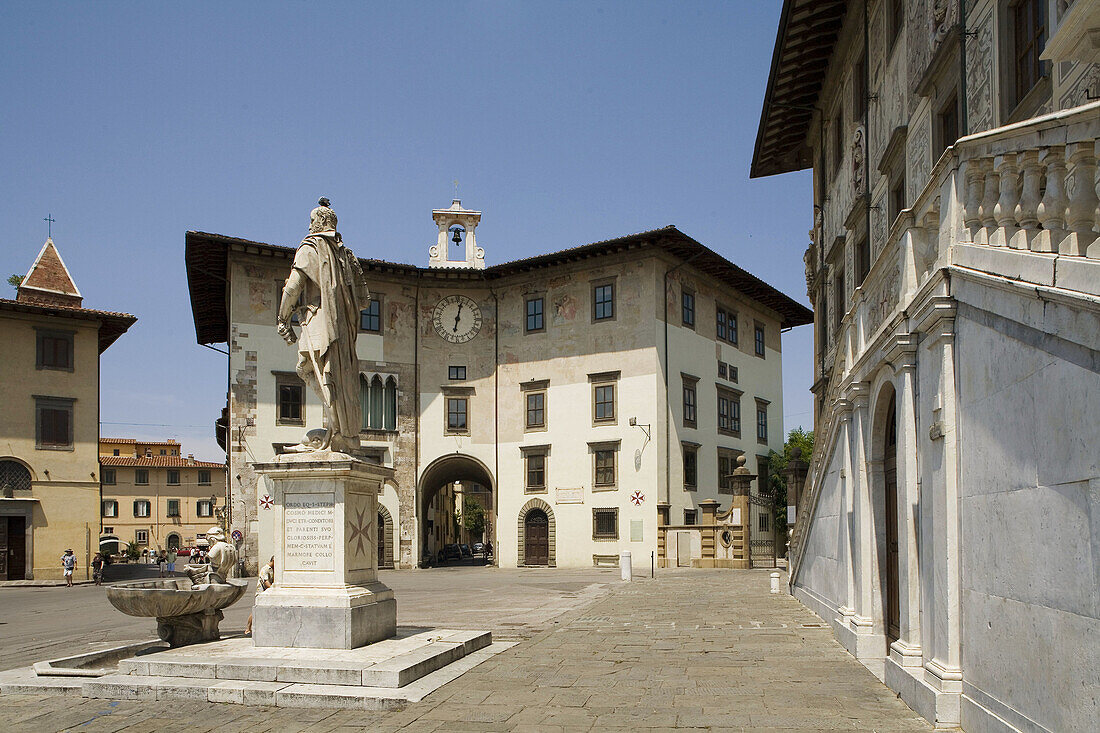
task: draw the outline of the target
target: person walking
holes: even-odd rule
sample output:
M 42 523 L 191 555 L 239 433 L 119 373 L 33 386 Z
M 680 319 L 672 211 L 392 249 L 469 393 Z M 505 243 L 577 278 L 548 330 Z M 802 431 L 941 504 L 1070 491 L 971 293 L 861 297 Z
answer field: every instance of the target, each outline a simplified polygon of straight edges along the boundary
M 260 571 L 256 587 L 256 593 L 257 597 L 263 592 L 273 586 L 275 569 L 274 556 L 272 556 L 266 566 Z M 251 613 L 246 624 L 245 636 L 251 636 L 252 632 L 253 616 Z
M 61 559 L 67 587 L 73 587 L 73 574 L 77 566 L 77 559 L 71 548 L 66 550 Z
M 165 551 L 161 550 L 157 555 L 156 560 L 159 572 L 159 577 L 166 577 L 166 571 L 167 557 Z
M 101 552 L 97 552 L 94 556 L 92 562 L 93 575 L 94 585 L 102 585 L 102 577 L 104 565 L 104 558 Z

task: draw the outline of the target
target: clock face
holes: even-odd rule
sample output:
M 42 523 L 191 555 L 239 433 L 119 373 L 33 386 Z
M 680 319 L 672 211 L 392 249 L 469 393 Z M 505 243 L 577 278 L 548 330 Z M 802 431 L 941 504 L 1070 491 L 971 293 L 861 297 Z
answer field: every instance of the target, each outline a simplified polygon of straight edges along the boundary
M 437 304 L 434 310 L 433 319 L 434 326 L 440 337 L 452 343 L 464 343 L 469 341 L 477 335 L 482 325 L 482 316 L 479 306 L 471 299 L 462 295 L 452 295 L 444 298 Z

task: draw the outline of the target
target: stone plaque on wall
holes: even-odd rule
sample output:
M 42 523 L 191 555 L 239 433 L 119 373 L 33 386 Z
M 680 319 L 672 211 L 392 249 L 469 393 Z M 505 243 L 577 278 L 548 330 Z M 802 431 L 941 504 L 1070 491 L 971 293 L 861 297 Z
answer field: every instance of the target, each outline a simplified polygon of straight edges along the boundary
M 560 504 L 582 504 L 584 500 L 584 488 L 557 488 L 555 503 Z
M 334 539 L 335 497 L 334 493 L 286 493 L 284 503 L 284 562 L 286 571 L 333 571 Z

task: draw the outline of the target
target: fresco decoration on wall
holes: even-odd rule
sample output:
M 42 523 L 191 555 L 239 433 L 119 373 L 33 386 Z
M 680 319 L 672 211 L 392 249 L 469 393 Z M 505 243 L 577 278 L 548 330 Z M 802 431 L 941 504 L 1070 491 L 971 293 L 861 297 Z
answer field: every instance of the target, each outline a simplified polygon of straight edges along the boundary
M 978 35 L 968 37 L 966 50 L 968 71 L 967 88 L 967 113 L 968 133 L 980 132 L 993 127 L 993 99 L 992 16 L 989 12 L 982 20 L 976 21 L 970 26 L 970 30 Z
M 253 315 L 260 315 L 266 313 L 272 314 L 272 323 L 274 323 L 274 311 L 277 306 L 275 299 L 276 284 L 272 281 L 267 279 L 263 280 L 248 279 L 248 287 L 249 309 Z
M 899 294 L 899 271 L 897 265 L 893 264 L 883 272 L 882 280 L 878 287 L 873 290 L 868 300 L 867 313 L 867 327 L 866 332 L 869 337 L 874 334 L 885 319 L 897 306 Z
M 907 4 L 906 28 L 909 29 L 906 36 L 908 88 L 910 92 L 909 97 L 912 105 L 920 100 L 915 93 L 916 88 L 929 65 L 931 58 L 931 49 L 928 39 L 928 34 L 923 30 L 927 27 L 924 22 L 930 15 L 927 5 L 930 0 L 913 0 Z
M 850 166 L 851 172 L 852 194 L 856 198 L 865 192 L 865 170 L 866 152 L 864 127 L 860 126 L 855 130 L 851 147 Z
M 1090 94 L 1094 96 L 1100 94 L 1100 64 L 1087 64 L 1074 82 L 1067 85 L 1059 100 L 1058 109 L 1065 109 L 1083 104 L 1089 101 L 1086 97 Z M 1064 80 L 1078 68 L 1075 68 L 1067 73 L 1061 73 Z M 1075 63 L 1075 67 L 1080 66 Z
M 576 318 L 577 305 L 577 301 L 575 297 L 567 293 L 553 300 L 553 312 L 552 321 L 554 325 L 563 325 L 572 321 Z
M 873 249 L 872 262 L 876 261 L 879 255 L 887 244 L 888 230 L 890 222 L 888 221 L 889 213 L 885 196 L 880 195 L 872 205 L 872 245 Z

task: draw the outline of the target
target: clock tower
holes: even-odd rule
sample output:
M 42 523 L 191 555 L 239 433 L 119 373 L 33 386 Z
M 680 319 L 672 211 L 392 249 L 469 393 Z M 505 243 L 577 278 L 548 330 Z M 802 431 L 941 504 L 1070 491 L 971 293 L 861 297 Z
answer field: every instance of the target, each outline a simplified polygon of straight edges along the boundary
M 448 209 L 433 210 L 432 216 L 438 227 L 437 243 L 429 249 L 429 268 L 464 268 L 485 269 L 484 250 L 476 245 L 475 231 L 481 217 L 481 212 L 463 209 L 460 199 L 455 198 Z

